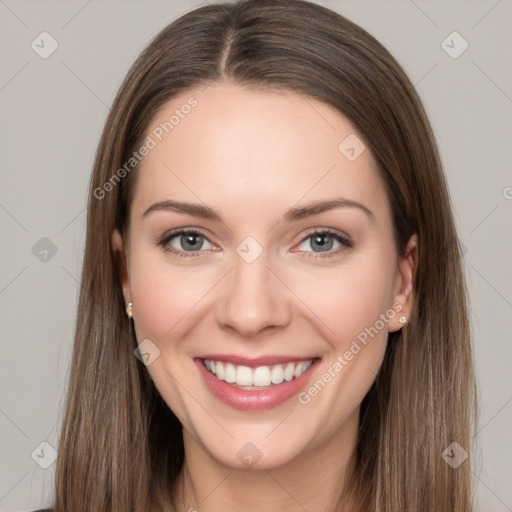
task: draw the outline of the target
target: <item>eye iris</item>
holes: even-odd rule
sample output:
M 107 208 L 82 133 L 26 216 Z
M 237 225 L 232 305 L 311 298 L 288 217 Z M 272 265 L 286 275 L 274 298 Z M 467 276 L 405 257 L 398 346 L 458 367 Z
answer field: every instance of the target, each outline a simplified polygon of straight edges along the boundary
M 326 234 L 318 234 L 312 237 L 311 246 L 314 250 L 318 249 L 317 253 L 318 252 L 322 252 L 329 251 L 333 246 L 333 237 Z
M 187 251 L 192 251 L 197 249 L 201 247 L 202 243 L 202 236 L 198 234 L 189 233 L 181 236 L 180 242 L 183 249 Z

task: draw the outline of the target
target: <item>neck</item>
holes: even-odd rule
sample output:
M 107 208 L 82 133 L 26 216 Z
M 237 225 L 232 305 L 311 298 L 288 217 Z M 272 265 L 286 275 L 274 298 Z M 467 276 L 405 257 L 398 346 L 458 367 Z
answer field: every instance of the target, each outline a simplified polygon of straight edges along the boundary
M 290 462 L 278 467 L 258 469 L 243 469 L 227 467 L 211 457 L 184 431 L 185 456 L 185 464 L 173 488 L 173 502 L 177 512 L 212 512 L 220 510 L 224 512 L 233 512 L 241 510 L 250 510 L 254 512 L 266 512 L 270 510 L 280 510 L 280 512 L 295 512 L 307 510 L 321 510 L 327 512 L 344 512 L 349 507 L 335 508 L 343 491 L 348 463 L 356 447 L 358 423 L 358 413 L 326 442 L 304 452 Z

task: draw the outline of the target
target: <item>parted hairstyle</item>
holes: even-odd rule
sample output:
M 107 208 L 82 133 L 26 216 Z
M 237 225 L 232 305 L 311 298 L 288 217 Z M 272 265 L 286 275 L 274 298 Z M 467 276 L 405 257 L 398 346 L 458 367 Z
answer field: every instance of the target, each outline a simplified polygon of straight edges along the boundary
M 474 509 L 470 459 L 453 469 L 441 455 L 455 441 L 470 454 L 476 414 L 476 394 L 466 290 L 460 251 L 448 190 L 433 132 L 417 92 L 399 64 L 379 42 L 359 26 L 327 8 L 301 0 L 244 0 L 236 2 L 208 5 L 190 11 L 166 26 L 149 44 L 130 69 L 114 101 L 97 150 L 89 189 L 86 239 L 72 359 L 60 437 L 55 482 L 55 512 L 136 512 L 163 511 L 172 498 L 170 491 L 185 461 L 181 424 L 162 399 L 143 364 L 133 355 L 138 342 L 126 313 L 119 272 L 119 262 L 110 240 L 116 228 L 126 237 L 137 167 L 112 179 L 144 141 L 152 119 L 173 97 L 191 88 L 226 80 L 256 90 L 279 90 L 305 94 L 333 106 L 352 123 L 375 158 L 392 211 L 396 249 L 401 256 L 412 233 L 418 235 L 418 260 L 414 282 L 414 306 L 407 326 L 389 335 L 384 361 L 372 387 L 361 403 L 359 437 L 348 468 L 346 489 L 338 502 L 352 503 L 351 510 L 363 512 L 468 512 Z

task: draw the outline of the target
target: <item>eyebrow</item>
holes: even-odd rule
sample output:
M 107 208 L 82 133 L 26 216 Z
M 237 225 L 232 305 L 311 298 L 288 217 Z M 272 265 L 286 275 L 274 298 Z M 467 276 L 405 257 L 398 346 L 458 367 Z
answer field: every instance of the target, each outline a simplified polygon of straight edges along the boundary
M 344 198 L 338 198 L 330 200 L 317 201 L 305 206 L 292 208 L 285 213 L 284 219 L 287 221 L 297 221 L 307 217 L 319 214 L 333 209 L 342 207 L 357 208 L 363 212 L 372 220 L 374 220 L 374 215 L 372 211 L 362 203 Z
M 305 206 L 291 208 L 284 214 L 284 220 L 288 222 L 296 221 L 340 207 L 356 208 L 363 212 L 372 220 L 375 218 L 373 212 L 367 207 L 361 203 L 344 198 L 336 198 L 336 199 L 317 201 Z M 194 203 L 187 203 L 170 200 L 164 200 L 156 203 L 150 206 L 142 215 L 144 217 L 155 211 L 168 211 L 186 214 L 197 217 L 222 222 L 221 217 L 213 210 L 205 205 Z
M 212 220 L 221 221 L 220 216 L 213 210 L 207 206 L 195 203 L 187 203 L 170 200 L 158 202 L 150 206 L 142 215 L 144 217 L 155 211 L 168 211 L 187 214 L 193 216 Z

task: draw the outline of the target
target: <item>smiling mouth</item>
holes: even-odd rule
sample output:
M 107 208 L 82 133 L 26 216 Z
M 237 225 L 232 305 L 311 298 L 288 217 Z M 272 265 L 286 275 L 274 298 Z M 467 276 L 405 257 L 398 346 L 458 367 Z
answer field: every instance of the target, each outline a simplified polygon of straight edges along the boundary
M 277 386 L 285 382 L 289 382 L 299 377 L 307 371 L 311 366 L 315 358 L 307 360 L 266 366 L 260 366 L 252 368 L 244 365 L 236 365 L 231 363 L 206 359 L 202 360 L 206 369 L 219 380 L 227 383 L 244 390 L 262 390 L 271 387 Z

